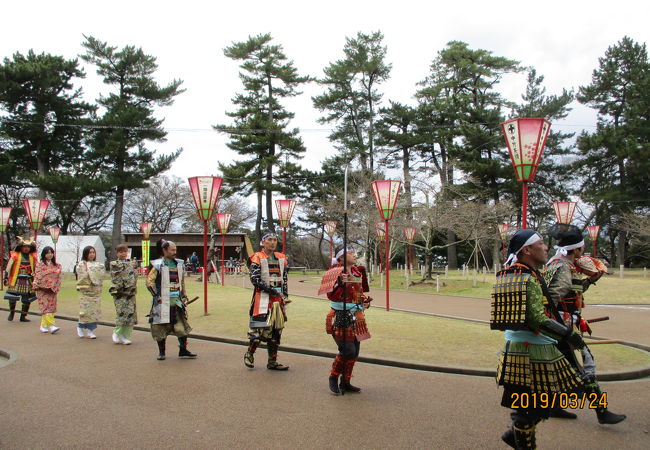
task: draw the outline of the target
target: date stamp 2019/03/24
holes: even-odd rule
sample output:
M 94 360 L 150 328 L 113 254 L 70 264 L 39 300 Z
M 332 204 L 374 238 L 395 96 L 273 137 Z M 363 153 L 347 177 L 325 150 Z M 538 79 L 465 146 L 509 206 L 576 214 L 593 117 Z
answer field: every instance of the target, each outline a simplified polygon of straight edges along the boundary
M 548 408 L 553 409 L 557 408 L 566 409 L 579 409 L 588 408 L 590 409 L 607 408 L 607 392 L 599 393 L 591 393 L 513 393 L 511 396 L 511 408 L 516 409 L 522 409 L 537 408 L 544 409 Z

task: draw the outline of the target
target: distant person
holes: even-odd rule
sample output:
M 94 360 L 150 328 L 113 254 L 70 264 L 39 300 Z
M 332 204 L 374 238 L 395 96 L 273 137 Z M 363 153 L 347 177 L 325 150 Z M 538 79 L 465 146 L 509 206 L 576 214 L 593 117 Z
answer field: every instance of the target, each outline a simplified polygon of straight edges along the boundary
M 20 301 L 22 305 L 20 318 L 20 322 L 31 322 L 26 317 L 30 307 L 31 302 L 36 299 L 32 286 L 34 271 L 37 260 L 36 245 L 35 241 L 27 239 L 25 240 L 19 237 L 17 247 L 10 255 L 4 276 L 4 279 L 7 290 L 4 297 L 9 303 L 10 312 L 8 318 L 9 322 L 14 319 L 15 309 L 17 301 Z
M 94 332 L 101 317 L 101 308 L 102 278 L 105 272 L 104 265 L 96 261 L 96 252 L 95 248 L 91 246 L 86 246 L 82 252 L 82 261 L 78 262 L 77 269 L 78 276 L 77 283 L 77 290 L 80 294 L 80 307 L 79 320 L 77 328 L 77 333 L 80 338 L 87 337 L 91 339 L 96 339 Z
M 156 244 L 160 258 L 152 261 L 146 280 L 146 285 L 152 296 L 152 305 L 150 315 L 151 333 L 152 337 L 157 343 L 159 351 L 157 360 L 166 360 L 166 338 L 170 335 L 177 336 L 179 343 L 179 358 L 197 358 L 196 354 L 190 352 L 187 347 L 188 336 L 192 329 L 187 319 L 186 305 L 187 301 L 184 279 L 184 265 L 182 259 L 176 259 L 176 245 L 171 241 L 161 239 Z
M 199 263 L 199 259 L 197 254 L 195 253 L 197 252 L 193 252 L 190 258 L 190 262 L 192 269 L 192 271 L 195 275 L 198 271 Z
M 110 293 L 113 297 L 116 310 L 116 326 L 113 331 L 112 339 L 115 344 L 122 344 L 129 345 L 132 343 L 131 339 L 134 326 L 137 322 L 136 296 L 137 286 L 137 274 L 136 270 L 128 260 L 128 246 L 125 244 L 119 244 L 116 248 L 116 252 L 117 260 L 110 262 L 110 269 L 112 285 L 109 290 Z
M 52 247 L 46 246 L 41 253 L 41 258 L 35 267 L 33 286 L 40 307 L 41 319 L 40 331 L 44 333 L 56 333 L 60 328 L 55 326 L 55 321 L 54 314 L 57 310 L 57 295 L 60 289 L 62 280 L 62 270 L 61 265 L 56 263 L 54 251 Z

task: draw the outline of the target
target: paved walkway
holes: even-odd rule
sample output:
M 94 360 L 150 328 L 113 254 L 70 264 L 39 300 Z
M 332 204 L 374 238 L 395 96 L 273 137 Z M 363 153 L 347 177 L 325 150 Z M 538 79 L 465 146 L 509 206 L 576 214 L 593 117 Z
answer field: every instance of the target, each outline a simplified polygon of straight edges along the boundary
M 243 347 L 190 339 L 190 348 L 199 354 L 198 360 L 178 360 L 173 339 L 168 340 L 170 358 L 162 362 L 155 360 L 156 346 L 147 333 L 135 332 L 132 346 L 113 345 L 108 327 L 99 327 L 97 340 L 78 339 L 72 322 L 60 321 L 61 334 L 47 336 L 38 332 L 38 323 L 7 322 L 3 312 L 0 322 L 0 347 L 16 353 L 17 361 L 0 368 L 3 382 L 0 395 L 0 449 L 29 448 L 343 448 L 506 449 L 498 438 L 508 422 L 507 411 L 499 407 L 500 394 L 492 379 L 424 372 L 361 364 L 356 368 L 354 382 L 364 388 L 361 394 L 334 397 L 326 388 L 329 359 L 281 353 L 281 361 L 292 366 L 287 373 L 245 368 L 242 363 Z M 616 426 L 598 426 L 593 411 L 579 411 L 578 421 L 552 420 L 539 425 L 539 448 L 572 448 L 609 449 L 613 448 L 648 449 L 650 426 L 650 379 L 630 382 L 603 383 L 615 412 L 626 412 L 630 418 Z
M 446 316 L 488 321 L 490 312 L 490 304 L 489 299 L 483 299 L 402 291 L 391 291 L 390 298 L 391 308 Z M 646 345 L 650 345 L 650 334 L 647 327 L 650 322 L 650 304 L 646 305 L 614 305 L 600 306 L 588 305 L 584 312 L 586 319 L 609 316 L 610 320 L 593 324 L 592 328 L 594 336 L 621 339 Z M 304 281 L 315 279 L 314 277 L 292 274 L 289 283 L 290 293 L 297 296 L 317 297 L 318 284 Z M 385 290 L 372 288 L 369 294 L 373 299 L 373 305 L 379 307 L 385 307 Z M 242 286 L 242 278 L 227 277 L 227 284 Z M 246 287 L 250 287 L 250 282 L 244 279 Z

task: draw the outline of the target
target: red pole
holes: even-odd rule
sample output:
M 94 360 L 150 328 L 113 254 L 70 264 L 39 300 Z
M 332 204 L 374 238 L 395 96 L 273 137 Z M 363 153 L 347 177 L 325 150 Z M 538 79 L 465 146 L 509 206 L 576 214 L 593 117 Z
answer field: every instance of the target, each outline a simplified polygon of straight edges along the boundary
M 596 258 L 597 256 L 597 245 L 595 240 L 593 243 L 592 241 L 592 257 Z
M 38 246 L 37 241 L 38 231 L 36 229 L 32 229 L 34 230 L 34 244 L 38 252 Z
M 390 266 L 389 259 L 389 222 L 387 219 L 385 222 L 385 261 L 386 283 L 386 311 L 390 311 L 389 290 L 389 264 Z
M 407 268 L 409 276 L 412 276 L 412 246 L 413 245 L 409 244 L 408 249 L 408 264 Z
M 285 254 L 286 244 L 286 227 L 283 228 L 282 237 L 282 253 Z
M 225 274 L 225 247 L 224 249 L 225 243 L 225 235 L 222 231 L 222 277 L 221 282 L 222 286 L 224 286 Z
M 526 229 L 527 227 L 527 214 L 528 192 L 528 184 L 525 180 L 523 183 L 522 192 L 522 229 Z
M 208 239 L 208 226 L 207 221 L 204 221 L 204 240 L 203 245 L 204 249 L 203 254 L 203 273 L 204 295 L 204 315 L 208 316 L 208 280 L 209 272 L 207 266 L 207 261 Z
M 4 232 L 1 232 L 0 235 L 0 291 L 4 289 Z

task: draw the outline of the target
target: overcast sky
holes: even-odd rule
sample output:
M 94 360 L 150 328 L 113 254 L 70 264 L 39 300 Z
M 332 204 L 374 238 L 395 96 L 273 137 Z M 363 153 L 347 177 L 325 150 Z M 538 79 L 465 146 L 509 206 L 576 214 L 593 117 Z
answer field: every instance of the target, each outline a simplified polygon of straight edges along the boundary
M 164 108 L 159 112 L 169 130 L 168 142 L 152 146 L 164 153 L 182 146 L 185 150 L 170 172 L 180 177 L 217 174 L 216 161 L 231 161 L 235 155 L 226 148 L 226 137 L 210 130 L 213 124 L 229 123 L 224 111 L 234 110 L 230 100 L 241 87 L 238 77 L 238 64 L 223 56 L 223 48 L 250 35 L 270 32 L 302 74 L 320 76 L 328 63 L 341 57 L 346 37 L 353 37 L 359 32 L 383 31 L 388 49 L 387 59 L 393 66 L 391 78 L 383 87 L 384 99 L 412 103 L 416 83 L 425 77 L 436 54 L 451 40 L 466 41 L 472 49 L 483 48 L 533 67 L 543 76 L 549 94 L 561 93 L 562 88 L 576 88 L 590 82 L 592 72 L 605 50 L 626 35 L 638 42 L 648 42 L 650 8 L 643 0 L 593 1 L 572 0 L 537 2 L 511 1 L 389 1 L 331 0 L 326 2 L 249 0 L 244 2 L 154 1 L 40 1 L 3 3 L 0 30 L 0 57 L 32 49 L 72 58 L 82 52 L 83 35 L 91 35 L 114 46 L 133 44 L 159 59 L 158 81 L 164 83 L 180 77 L 186 92 L 177 97 L 173 106 Z M 317 84 L 305 87 L 303 95 L 284 104 L 297 115 L 292 125 L 301 128 L 307 152 L 302 165 L 313 170 L 318 169 L 323 158 L 335 152 L 327 139 L 328 127 L 317 123 L 318 112 L 312 108 L 311 97 L 321 92 Z M 595 126 L 595 112 L 576 104 L 574 111 L 566 120 L 552 126 L 574 131 Z M 525 85 L 524 74 L 506 78 L 500 89 L 511 100 L 518 100 Z M 82 86 L 90 102 L 105 89 L 90 66 Z

